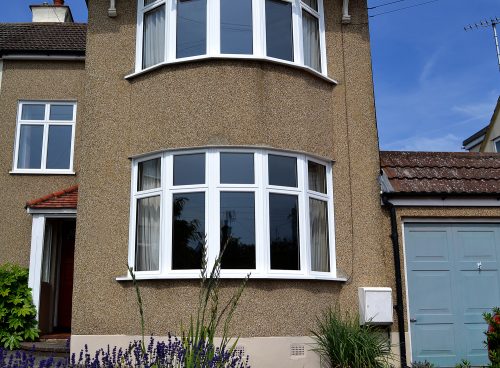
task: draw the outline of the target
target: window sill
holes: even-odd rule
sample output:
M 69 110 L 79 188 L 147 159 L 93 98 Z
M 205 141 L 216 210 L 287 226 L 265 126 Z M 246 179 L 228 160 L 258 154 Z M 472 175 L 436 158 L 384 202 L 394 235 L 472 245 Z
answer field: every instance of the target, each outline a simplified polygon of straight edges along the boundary
M 346 282 L 348 278 L 342 277 L 335 277 L 330 275 L 320 276 L 312 275 L 308 276 L 304 275 L 287 275 L 279 274 L 255 275 L 251 274 L 250 277 L 251 280 L 311 280 L 326 281 Z M 201 277 L 199 273 L 183 273 L 163 275 L 157 274 L 136 274 L 135 275 L 136 280 L 173 280 L 177 279 L 190 280 L 197 280 Z M 248 274 L 233 274 L 220 275 L 220 279 L 244 279 Z M 128 276 L 116 277 L 116 281 L 121 282 L 132 281 L 132 276 Z
M 331 84 L 336 85 L 339 83 L 335 80 L 307 66 L 296 64 L 296 63 L 278 59 L 269 57 L 258 57 L 250 55 L 222 55 L 218 56 L 200 55 L 202 56 L 197 56 L 179 59 L 172 61 L 166 61 L 139 71 L 135 72 L 124 77 L 126 80 L 130 80 L 134 78 L 163 67 L 167 65 L 172 65 L 205 60 L 241 60 L 260 61 L 289 66 L 293 68 L 303 70 Z
M 8 172 L 10 173 L 8 174 L 15 175 L 75 175 L 77 174 L 73 171 L 69 170 L 13 170 Z

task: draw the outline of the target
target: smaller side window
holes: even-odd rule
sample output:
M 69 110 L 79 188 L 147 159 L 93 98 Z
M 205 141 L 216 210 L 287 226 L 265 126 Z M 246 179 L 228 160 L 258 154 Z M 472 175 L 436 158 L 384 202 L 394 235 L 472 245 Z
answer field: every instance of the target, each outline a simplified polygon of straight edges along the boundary
M 494 142 L 495 144 L 495 148 L 497 153 L 500 153 L 500 139 L 498 139 Z
M 31 173 L 68 173 L 73 171 L 73 143 L 76 109 L 76 103 L 56 103 L 22 102 L 19 107 L 14 159 L 14 172 Z

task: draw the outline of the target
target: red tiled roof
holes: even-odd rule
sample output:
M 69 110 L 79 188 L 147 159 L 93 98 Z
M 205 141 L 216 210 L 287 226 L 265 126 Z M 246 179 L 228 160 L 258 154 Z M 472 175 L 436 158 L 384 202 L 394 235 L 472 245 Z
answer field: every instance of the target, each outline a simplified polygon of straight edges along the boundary
M 74 55 L 85 56 L 86 40 L 87 25 L 82 23 L 0 23 L 0 56 L 3 54 L 39 54 Z
M 40 198 L 27 202 L 26 208 L 37 209 L 76 209 L 78 200 L 78 184 L 69 188 L 56 192 L 50 194 Z
M 459 152 L 412 152 L 382 151 L 380 155 L 381 159 L 381 167 L 386 176 L 384 188 L 385 192 L 415 194 L 500 194 L 500 154 L 494 153 Z

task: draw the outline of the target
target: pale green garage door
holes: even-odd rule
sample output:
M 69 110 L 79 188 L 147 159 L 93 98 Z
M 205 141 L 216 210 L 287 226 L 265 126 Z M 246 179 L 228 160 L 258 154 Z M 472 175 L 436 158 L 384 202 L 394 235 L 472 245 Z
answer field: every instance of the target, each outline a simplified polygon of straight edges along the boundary
M 500 224 L 462 223 L 453 224 L 437 223 L 427 224 L 405 223 L 405 244 L 410 320 L 412 361 L 429 361 L 440 367 L 452 367 L 462 359 L 466 359 L 475 365 L 484 365 L 488 363 L 484 332 L 487 328 L 481 314 L 500 304 L 498 261 L 500 257 Z

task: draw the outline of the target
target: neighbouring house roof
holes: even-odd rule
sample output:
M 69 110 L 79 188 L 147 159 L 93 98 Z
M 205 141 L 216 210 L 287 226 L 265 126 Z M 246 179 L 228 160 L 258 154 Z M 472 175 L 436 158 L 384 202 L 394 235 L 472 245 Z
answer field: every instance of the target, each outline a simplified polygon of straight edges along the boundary
M 86 40 L 87 25 L 82 23 L 0 23 L 0 56 L 9 54 L 64 55 L 70 55 L 85 56 Z
M 488 195 L 500 193 L 500 154 L 494 153 L 462 152 L 412 152 L 380 151 L 382 175 L 381 174 L 382 189 L 385 193 L 402 194 L 469 194 L 474 195 L 481 194 Z
M 474 141 L 479 138 L 484 137 L 487 131 L 488 131 L 489 125 L 488 125 L 483 128 L 469 137 L 463 141 L 462 145 L 465 147 L 466 146 L 470 143 Z
M 56 192 L 50 194 L 40 198 L 30 201 L 26 203 L 26 208 L 35 209 L 76 209 L 78 200 L 78 184 L 69 188 Z

